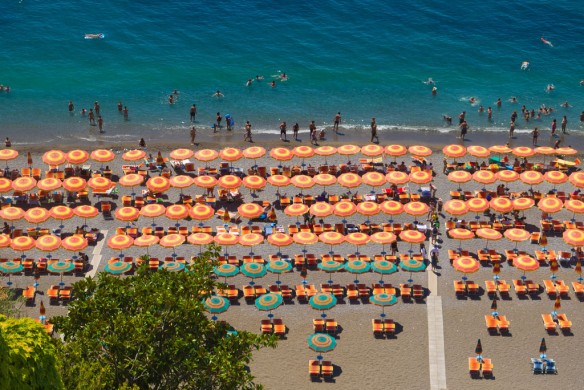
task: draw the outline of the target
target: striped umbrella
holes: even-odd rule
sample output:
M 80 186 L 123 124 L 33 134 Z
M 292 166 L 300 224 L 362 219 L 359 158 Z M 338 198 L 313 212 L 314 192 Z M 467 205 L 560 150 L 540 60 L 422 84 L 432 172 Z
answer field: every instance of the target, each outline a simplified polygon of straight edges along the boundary
M 461 200 L 460 200 L 455 199 L 447 201 L 444 205 L 444 210 L 448 213 L 452 215 L 458 216 L 466 214 L 469 210 L 468 204 Z
M 326 157 L 325 158 L 325 165 L 328 164 L 327 160 L 327 156 L 329 156 L 337 153 L 337 149 L 331 146 L 320 146 L 314 150 L 317 155 Z
M 324 353 L 332 351 L 336 348 L 336 340 L 331 336 L 325 333 L 316 333 L 309 336 L 307 340 L 309 348 L 314 351 L 319 353 L 318 360 L 322 359 L 320 353 Z
M 255 306 L 260 310 L 264 311 L 268 311 L 271 313 L 267 316 L 270 318 L 274 317 L 271 311 L 275 309 L 283 303 L 283 298 L 281 294 L 271 293 L 266 293 L 258 297 L 255 301 Z
M 219 152 L 219 156 L 222 160 L 231 162 L 236 161 L 244 157 L 242 150 L 232 147 L 226 147 Z
M 174 204 L 167 207 L 165 212 L 165 216 L 169 219 L 174 220 L 181 220 L 187 218 L 192 208 L 190 210 L 186 205 L 180 204 Z
M 176 257 L 175 247 L 182 245 L 185 241 L 186 239 L 184 235 L 178 234 L 174 233 L 176 234 L 169 234 L 161 238 L 159 242 L 159 245 L 166 248 L 172 248 L 173 250 L 173 257 Z
M 126 161 L 135 161 L 143 159 L 146 155 L 146 152 L 143 150 L 130 150 L 122 154 L 122 159 Z
M 12 181 L 9 179 L 2 177 L 0 177 L 0 193 L 3 193 L 8 192 L 12 190 Z
M 241 273 L 248 277 L 252 279 L 249 284 L 254 285 L 255 283 L 253 279 L 264 277 L 267 271 L 265 267 L 261 264 L 257 263 L 244 263 L 240 268 Z
M 226 175 L 221 177 L 217 180 L 217 184 L 221 187 L 227 189 L 234 189 L 240 187 L 242 183 L 242 180 L 238 177 L 234 175 Z
M 189 216 L 193 219 L 201 221 L 206 220 L 212 217 L 215 213 L 214 209 L 210 206 L 202 204 L 198 204 L 190 208 L 189 212 Z
M 501 198 L 493 198 L 490 202 L 490 207 L 494 210 L 501 213 L 508 213 L 512 211 L 513 211 L 513 205 L 512 201 L 507 198 L 503 198 L 499 197 Z
M 116 209 L 114 214 L 115 218 L 121 221 L 123 221 L 128 222 L 137 220 L 140 216 L 140 210 L 134 207 L 128 206 L 127 206 Z
M 258 190 L 263 188 L 266 186 L 267 182 L 265 179 L 259 176 L 255 175 L 251 175 L 244 177 L 242 181 L 243 186 L 252 190 Z
M 383 293 L 379 293 L 381 294 L 376 294 L 370 297 L 369 302 L 375 305 L 382 307 L 382 313 L 379 317 L 384 318 L 385 316 L 384 309 L 388 306 L 392 306 L 396 304 L 397 303 L 397 299 L 395 295 Z
M 568 176 L 564 173 L 560 171 L 549 171 L 544 174 L 544 179 L 550 183 L 554 184 L 555 189 L 555 185 L 563 183 L 567 181 L 568 181 Z
M 111 161 L 115 159 L 115 153 L 109 150 L 102 149 L 98 149 L 93 151 L 92 151 L 90 155 L 91 159 L 98 162 L 106 162 Z
M 317 293 L 309 299 L 309 305 L 316 310 L 322 311 L 321 318 L 326 318 L 326 314 L 324 314 L 324 310 L 332 309 L 337 303 L 337 298 L 329 293 Z
M 565 208 L 568 210 L 573 212 L 572 220 L 574 221 L 574 217 L 577 212 L 579 214 L 584 213 L 584 202 L 574 199 L 568 199 L 564 204 Z
M 92 177 L 87 183 L 87 185 L 95 191 L 103 192 L 109 190 L 112 186 L 112 181 L 104 177 Z
M 62 279 L 64 273 L 68 273 L 73 271 L 74 269 L 74 263 L 71 261 L 57 261 L 59 262 L 55 262 L 48 264 L 47 269 L 48 271 L 52 273 L 56 273 L 60 274 L 61 280 L 59 285 L 64 286 L 64 283 Z
M 72 235 L 74 236 L 69 236 L 61 240 L 61 244 L 62 248 L 74 252 L 78 252 L 84 249 L 89 245 L 87 239 L 77 235 Z
M 389 155 L 394 157 L 394 161 L 396 157 L 397 157 L 405 155 L 408 151 L 408 150 L 405 146 L 401 145 L 389 145 L 385 147 L 385 154 Z
M 46 221 L 50 216 L 50 215 L 49 211 L 44 208 L 40 207 L 36 207 L 29 209 L 25 212 L 24 217 L 28 222 L 33 223 L 37 225 L 41 223 Z
M 469 181 L 472 179 L 472 175 L 469 172 L 465 171 L 453 171 L 448 174 L 448 179 L 453 182 L 458 183 L 464 183 Z
M 334 207 L 328 203 L 326 202 L 317 202 L 312 205 L 311 205 L 309 210 L 312 215 L 319 217 L 326 217 L 332 215 L 334 211 Z
M 473 175 L 473 179 L 477 182 L 484 184 L 490 184 L 494 183 L 497 179 L 496 180 L 496 176 L 493 172 L 489 171 L 484 171 L 480 170 L 482 171 L 476 171 Z
M 362 178 L 363 183 L 364 183 L 370 186 L 375 187 L 384 186 L 387 182 L 386 178 L 383 174 L 378 172 L 372 171 L 373 172 L 368 172 L 363 175 Z
M 6 167 L 8 167 L 8 160 L 12 160 L 17 158 L 19 154 L 18 151 L 11 149 L 4 149 L 0 150 L 0 160 L 6 161 Z
M 297 175 L 291 178 L 291 184 L 298 188 L 303 189 L 312 188 L 315 184 L 313 180 L 310 176 L 304 175 Z
M 0 263 L 0 272 L 3 273 L 8 274 L 9 279 L 7 283 L 9 287 L 13 284 L 10 279 L 11 278 L 11 274 L 15 273 L 19 273 L 23 271 L 25 269 L 24 268 L 20 262 L 8 261 L 6 262 Z
M 184 270 L 186 265 L 182 262 L 174 261 L 165 261 L 164 263 L 159 266 L 159 270 L 165 270 L 169 272 L 180 272 Z
M 512 154 L 519 157 L 529 157 L 534 155 L 536 153 L 535 152 L 532 148 L 526 147 L 517 147 L 512 150 Z
M 384 201 L 380 206 L 380 210 L 384 213 L 390 215 L 398 215 L 402 213 L 403 211 L 403 206 L 400 202 L 389 200 L 388 201 Z
M 525 230 L 521 229 L 514 228 L 510 229 L 509 229 L 504 232 L 504 236 L 511 241 L 517 242 L 516 243 L 516 247 L 514 248 L 517 248 L 518 242 L 524 241 L 530 238 L 530 233 Z
M 415 230 L 403 230 L 399 235 L 399 236 L 401 240 L 412 244 L 416 243 L 420 243 L 424 242 L 426 238 L 425 234 L 424 234 L 419 231 Z
M 271 149 L 269 155 L 276 160 L 281 161 L 286 161 L 291 160 L 294 156 L 294 155 L 289 149 L 281 147 Z
M 117 234 L 109 238 L 107 243 L 109 248 L 121 250 L 126 249 L 132 246 L 134 241 L 132 237 L 125 235 L 121 234 Z M 124 257 L 121 254 L 120 257 Z
M 30 177 L 19 177 L 12 181 L 12 187 L 15 191 L 19 191 L 23 192 L 28 191 L 32 189 L 36 186 L 37 182 L 34 178 Z
M 466 201 L 468 208 L 469 211 L 477 213 L 482 212 L 488 209 L 489 209 L 490 205 L 488 201 L 486 199 L 482 198 L 472 198 Z
M 134 239 L 134 245 L 140 247 L 145 247 L 147 252 L 149 255 L 148 248 L 151 246 L 159 243 L 160 238 L 156 236 L 151 234 L 144 234 Z
M 333 283 L 332 277 L 332 273 L 344 269 L 344 264 L 341 262 L 336 261 L 331 259 L 332 260 L 327 260 L 320 262 L 317 266 L 319 269 L 327 273 L 331 274 L 328 283 L 331 284 Z
M 35 243 L 36 248 L 42 251 L 51 252 L 57 250 L 61 245 L 61 239 L 54 235 L 45 235 L 38 238 Z
M 570 183 L 571 183 L 577 187 L 582 188 L 584 187 L 584 172 L 580 171 L 577 172 L 572 172 L 574 173 L 570 174 L 569 179 Z
M 243 246 L 250 246 L 250 247 L 258 245 L 263 243 L 264 242 L 264 238 L 262 234 L 256 233 L 249 233 L 239 236 L 239 244 Z
M 162 204 L 152 203 L 153 204 L 148 204 L 144 206 L 140 209 L 140 213 L 142 216 L 152 218 L 153 221 L 152 226 L 155 226 L 154 219 L 155 218 L 165 214 L 166 208 Z
M 341 155 L 353 155 L 359 153 L 361 149 L 359 146 L 355 145 L 347 144 L 348 145 L 343 145 L 337 148 L 337 153 Z
M 563 203 L 560 199 L 553 197 L 548 197 L 541 199 L 538 204 L 538 208 L 542 211 L 548 213 L 555 213 L 560 211 L 563 207 Z
M 89 154 L 88 152 L 84 150 L 77 149 L 75 150 L 69 151 L 66 156 L 67 161 L 71 164 L 78 165 L 78 164 L 82 164 L 88 160 L 89 158 Z
M 192 233 L 187 238 L 188 242 L 194 245 L 198 245 L 200 248 L 200 252 L 202 251 L 202 247 L 203 245 L 207 245 L 213 242 L 214 242 L 213 236 L 209 234 L 205 233 Z
M 216 186 L 217 184 L 217 180 L 215 177 L 203 175 L 197 177 L 193 179 L 193 183 L 197 186 L 203 188 L 212 188 Z
M 409 175 L 406 173 L 398 171 L 392 171 L 387 174 L 386 177 L 387 182 L 389 183 L 398 185 L 407 183 L 409 180 Z
M 330 231 L 329 232 L 325 232 L 319 235 L 319 240 L 322 242 L 331 246 L 330 254 L 334 253 L 332 247 L 334 245 L 338 245 L 344 242 L 345 240 L 345 236 L 338 232 Z
M 369 235 L 359 232 L 352 232 L 354 233 L 350 233 L 345 236 L 345 241 L 356 246 L 356 250 L 358 251 L 358 247 L 361 246 L 365 245 L 369 243 L 370 239 Z
M 381 244 L 382 244 L 382 254 L 385 254 L 384 246 L 387 244 L 390 244 L 396 241 L 397 239 L 396 235 L 392 233 L 388 232 L 377 232 L 369 236 L 371 240 L 372 241 L 376 243 Z
M 6 234 L 0 234 L 0 248 L 4 248 L 10 246 L 11 240 L 10 235 Z
M 571 155 L 578 154 L 578 152 L 577 150 L 570 147 L 561 147 L 563 148 L 559 148 L 555 149 L 556 154 L 559 155 Z
M 178 175 L 170 178 L 169 182 L 172 187 L 180 189 L 182 194 L 182 189 L 190 187 L 193 183 L 193 179 L 189 176 L 185 175 Z
M 18 220 L 24 217 L 26 212 L 19 207 L 12 206 L 10 206 L 0 210 L 0 217 L 1 217 L 6 220 L 13 221 Z
M 357 204 L 357 212 L 362 215 L 368 216 L 372 216 L 378 214 L 380 210 L 380 206 L 376 202 L 370 201 L 365 201 Z
M 273 233 L 268 236 L 267 239 L 270 244 L 276 246 L 280 247 L 287 246 L 291 245 L 294 242 L 292 238 L 288 235 L 284 233 L 276 232 L 278 233 Z
M 519 175 L 517 172 L 510 170 L 500 170 L 496 175 L 498 180 L 506 182 L 511 182 L 515 181 L 519 179 Z
M 409 271 L 410 273 L 410 278 L 407 283 L 411 283 L 413 282 L 412 277 L 412 273 L 415 272 L 421 272 L 425 271 L 426 267 L 426 266 L 423 261 L 420 261 L 412 259 L 407 259 L 409 260 L 401 261 L 400 263 L 400 267 L 405 271 Z
M 428 213 L 429 209 L 428 205 L 422 202 L 414 201 L 415 202 L 410 202 L 405 205 L 404 208 L 404 212 L 411 215 L 415 216 L 419 216 L 424 215 Z
M 370 270 L 370 263 L 368 262 L 363 261 L 359 260 L 353 260 L 345 263 L 344 267 L 346 271 L 357 275 L 360 274 L 367 272 Z M 359 281 L 357 278 L 354 282 L 358 285 Z
M 292 269 L 292 265 L 288 262 L 283 260 L 273 260 L 269 262 L 268 263 L 266 267 L 267 271 L 274 273 L 276 273 L 278 278 L 276 282 L 276 284 L 280 284 L 280 274 L 288 272 Z
M 313 148 L 308 146 L 298 146 L 294 148 L 293 148 L 292 152 L 296 157 L 301 158 L 302 158 L 303 162 L 303 167 L 304 165 L 304 159 L 314 156 L 315 152 Z
M 37 182 L 37 188 L 44 191 L 52 191 L 62 187 L 62 181 L 56 178 L 44 178 L 46 179 L 42 179 Z
M 304 214 L 309 211 L 309 207 L 307 205 L 300 203 L 295 203 L 286 207 L 284 211 L 285 214 L 291 216 L 296 216 L 296 217 Z
M 489 157 L 491 152 L 486 148 L 481 146 L 478 146 L 474 145 L 476 146 L 471 146 L 467 147 L 467 153 L 475 157 L 480 158 L 485 158 Z
M 540 172 L 534 171 L 526 171 L 520 174 L 520 180 L 523 182 L 532 186 L 535 184 L 540 184 L 544 180 L 543 176 Z
M 415 156 L 426 157 L 431 155 L 433 151 L 429 148 L 424 146 L 419 145 L 409 146 L 408 150 L 410 154 Z
M 192 150 L 184 148 L 181 148 L 171 151 L 170 155 L 169 155 L 172 159 L 181 161 L 187 159 L 188 159 L 194 156 L 194 152 Z
M 108 262 L 108 263 L 105 268 L 105 272 L 115 275 L 120 275 L 124 273 L 129 272 L 132 268 L 132 263 L 127 262 L 123 261 L 111 261 L 113 262 Z
M 216 159 L 219 155 L 220 154 L 216 151 L 211 149 L 203 149 L 196 152 L 195 151 L 194 158 L 196 159 L 203 162 L 208 162 Z
M 449 234 L 451 238 L 459 240 L 459 248 L 461 248 L 461 244 L 462 240 L 469 240 L 474 238 L 475 234 L 471 231 L 466 229 L 459 228 L 449 229 L 448 234 Z
M 52 166 L 56 166 L 64 164 L 67 160 L 67 155 L 63 152 L 59 150 L 51 150 L 46 152 L 45 152 L 42 157 L 43 162 L 44 162 L 48 165 Z
M 578 229 L 567 229 L 567 230 L 563 232 L 563 240 L 569 245 L 577 247 L 584 246 L 584 232 Z
M 249 159 L 253 159 L 255 160 L 262 157 L 266 154 L 266 152 L 265 148 L 257 146 L 253 146 L 245 149 L 243 152 L 244 157 Z
M 287 177 L 282 175 L 273 175 L 269 177 L 268 176 L 267 182 L 271 184 L 272 186 L 281 187 L 288 186 L 290 183 L 290 178 Z
M 465 274 L 462 278 L 466 282 L 466 274 L 477 272 L 480 269 L 480 265 L 479 261 L 469 256 L 461 256 L 453 260 L 452 264 L 454 269 Z
M 382 155 L 384 153 L 385 149 L 384 147 L 374 144 L 368 144 L 370 145 L 366 145 L 361 148 L 361 153 L 366 156 L 373 157 Z
M 393 263 L 389 261 L 385 260 L 375 260 L 371 266 L 372 271 L 382 275 L 381 278 L 380 283 L 383 284 L 383 279 L 384 275 L 388 275 L 397 272 L 397 266 Z
M 318 185 L 325 186 L 329 186 L 335 184 L 337 181 L 337 177 L 330 174 L 325 173 L 321 173 L 321 174 L 316 175 L 313 177 L 313 181 Z
M 167 191 L 170 187 L 170 180 L 162 176 L 158 176 L 156 177 L 152 177 L 147 181 L 146 185 L 148 189 L 154 193 L 161 193 Z
M 539 262 L 533 258 L 529 256 L 525 255 L 521 255 L 516 257 L 513 261 L 513 265 L 518 269 L 524 271 L 522 278 L 524 280 L 526 279 L 525 272 L 529 271 L 536 271 L 539 267 Z
M 353 188 L 357 187 L 361 184 L 362 180 L 360 176 L 356 174 L 352 173 L 343 173 L 338 177 L 337 182 L 340 185 L 347 188 Z
M 464 146 L 454 144 L 448 145 L 443 148 L 443 154 L 454 159 L 462 157 L 467 154 L 466 153 L 466 149 Z
M 87 183 L 85 179 L 78 177 L 70 177 L 65 179 L 62 183 L 63 188 L 68 191 L 73 192 L 79 192 L 85 189 L 87 185 Z
M 334 214 L 341 217 L 348 217 L 352 215 L 357 211 L 357 207 L 353 202 L 349 201 L 343 201 L 336 203 L 334 206 Z
M 213 272 L 218 276 L 224 277 L 225 279 L 225 283 L 227 283 L 227 278 L 230 277 L 237 275 L 240 271 L 239 267 L 234 265 L 225 263 L 215 267 L 214 268 Z
M 215 314 L 224 312 L 229 309 L 230 304 L 229 300 L 223 297 L 214 295 L 207 298 L 203 301 L 203 305 L 206 311 L 210 313 Z M 215 321 L 217 320 L 217 316 L 213 315 L 211 320 Z
M 498 240 L 502 238 L 503 237 L 501 233 L 494 229 L 490 228 L 479 228 L 481 229 L 477 229 L 476 234 L 477 236 L 486 240 L 485 250 L 487 247 L 488 249 L 488 241 L 493 240 Z
M 512 201 L 514 209 L 517 210 L 526 210 L 534 206 L 535 202 L 534 200 L 535 199 L 522 197 L 523 198 L 517 198 Z
M 256 203 L 244 203 L 237 208 L 238 212 L 242 217 L 251 219 L 260 217 L 264 212 L 264 211 L 263 207 Z

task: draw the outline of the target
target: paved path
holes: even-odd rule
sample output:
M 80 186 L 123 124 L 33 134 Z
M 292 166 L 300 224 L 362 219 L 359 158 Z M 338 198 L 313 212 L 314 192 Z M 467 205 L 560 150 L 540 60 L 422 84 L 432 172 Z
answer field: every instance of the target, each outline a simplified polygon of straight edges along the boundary
M 101 251 L 106 241 L 107 233 L 108 235 L 108 230 L 101 230 L 100 232 L 102 236 L 102 240 L 100 240 L 94 248 L 92 254 L 92 258 L 90 262 L 91 266 L 92 266 L 91 270 L 86 274 L 93 278 L 98 270 L 101 260 L 102 260 Z
M 432 270 L 427 270 L 428 280 L 428 287 L 431 293 L 427 298 L 427 311 L 428 323 L 429 345 L 429 358 L 430 380 L 431 390 L 442 390 L 447 388 L 446 383 L 445 353 L 444 342 L 443 320 L 442 305 L 441 297 L 437 294 L 438 290 L 437 285 L 437 276 Z

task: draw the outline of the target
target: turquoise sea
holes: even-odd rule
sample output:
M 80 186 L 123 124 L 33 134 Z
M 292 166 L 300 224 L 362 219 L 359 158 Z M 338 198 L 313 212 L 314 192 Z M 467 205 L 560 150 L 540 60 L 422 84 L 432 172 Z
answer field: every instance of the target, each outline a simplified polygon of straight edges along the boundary
M 534 126 L 548 129 L 552 118 L 567 115 L 570 130 L 582 131 L 578 116 L 584 109 L 584 87 L 578 83 L 584 78 L 584 25 L 581 21 L 582 4 L 576 1 L 453 1 L 423 0 L 410 2 L 378 1 L 298 0 L 294 2 L 247 0 L 194 1 L 64 0 L 2 0 L 0 4 L 0 83 L 11 87 L 11 93 L 0 92 L 0 136 L 11 136 L 16 144 L 80 141 L 156 139 L 185 139 L 189 126 L 189 108 L 194 102 L 198 105 L 197 126 L 202 132 L 212 124 L 216 111 L 234 116 L 237 128 L 250 119 L 256 132 L 275 132 L 280 121 L 298 122 L 304 130 L 312 118 L 321 126 L 329 126 L 337 111 L 341 111 L 345 128 L 367 127 L 371 117 L 376 117 L 386 141 L 390 139 L 390 131 L 447 131 L 441 115 L 448 114 L 455 119 L 464 109 L 472 131 L 507 131 L 511 111 L 547 105 L 558 111 L 536 122 L 519 121 L 518 131 L 528 132 Z M 106 134 L 99 134 L 80 113 L 81 108 L 90 108 L 95 100 L 100 101 Z M 494 122 L 477 112 L 479 105 L 494 107 Z M 129 122 L 116 111 L 120 99 L 129 109 Z M 268 84 L 283 71 L 289 79 L 271 88 Z M 180 91 L 177 102 L 171 106 L 166 99 L 174 89 Z M 422 82 L 430 77 L 436 81 L 437 96 L 431 95 L 431 86 Z M 85 33 L 105 33 L 105 39 L 85 40 Z M 266 79 L 246 87 L 246 80 L 262 74 Z M 66 109 L 70 99 L 76 104 L 73 116 Z M 500 97 L 505 102 L 500 110 L 492 104 Z M 211 97 L 215 90 L 222 90 L 224 98 Z M 553 44 L 553 48 L 539 41 L 542 35 Z M 524 60 L 531 63 L 526 71 L 519 68 Z M 479 99 L 474 107 L 467 100 L 470 96 Z M 516 95 L 518 105 L 506 101 Z M 545 91 L 548 84 L 556 86 L 552 92 Z M 567 100 L 572 107 L 559 107 Z

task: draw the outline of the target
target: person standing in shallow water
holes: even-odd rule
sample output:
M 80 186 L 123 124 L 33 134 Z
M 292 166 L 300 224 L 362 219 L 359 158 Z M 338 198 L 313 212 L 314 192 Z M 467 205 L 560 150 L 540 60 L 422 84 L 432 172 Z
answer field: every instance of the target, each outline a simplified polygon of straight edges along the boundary
M 468 129 L 468 125 L 465 119 L 459 126 L 461 133 L 460 132 L 460 137 L 464 142 Z
M 191 123 L 195 122 L 195 121 L 197 110 L 196 104 L 193 104 L 190 109 L 190 121 Z
M 101 133 L 105 132 L 103 130 L 103 119 L 101 115 L 98 118 L 98 122 L 99 132 Z
M 379 140 L 377 133 L 377 126 L 375 117 L 374 116 L 371 120 L 371 142 L 373 143 L 375 139 L 378 144 Z
M 562 133 L 565 134 L 566 134 L 567 120 L 567 118 L 564 114 L 561 124 Z
M 334 120 L 334 126 L 333 126 L 335 133 L 338 133 L 339 124 L 341 123 L 341 114 L 342 113 L 338 112 L 335 117 Z

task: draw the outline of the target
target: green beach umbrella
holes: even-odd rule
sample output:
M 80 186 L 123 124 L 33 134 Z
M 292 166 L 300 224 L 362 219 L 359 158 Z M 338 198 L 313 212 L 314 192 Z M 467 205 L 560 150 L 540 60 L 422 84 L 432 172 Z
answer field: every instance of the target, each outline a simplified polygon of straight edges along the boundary
M 64 285 L 63 280 L 62 282 L 63 274 L 66 273 L 71 272 L 74 268 L 74 264 L 70 261 L 60 261 L 58 262 L 54 262 L 48 265 L 47 268 L 48 271 L 54 273 L 59 273 L 61 276 L 61 280 L 60 285 Z
M 267 271 L 269 271 L 278 275 L 278 279 L 275 284 L 279 284 L 281 283 L 279 279 L 280 275 L 280 274 L 288 272 L 292 269 L 292 265 L 288 262 L 283 260 L 275 260 L 269 262 L 266 267 Z
M 314 333 L 316 334 L 309 335 L 307 339 L 308 345 L 310 349 L 320 354 L 331 351 L 335 348 L 337 344 L 335 339 L 331 336 L 325 333 Z M 319 360 L 323 358 L 319 355 Z
M 355 260 L 351 261 L 348 261 L 344 266 L 345 270 L 348 272 L 355 274 L 361 274 L 366 272 L 369 271 L 370 267 L 370 263 L 368 262 L 363 261 L 359 260 Z M 359 280 L 356 279 L 354 282 L 359 284 Z
M 325 318 L 327 314 L 324 314 L 324 311 L 333 307 L 337 304 L 337 298 L 329 293 L 317 293 L 310 298 L 309 303 L 314 309 L 323 311 L 322 317 Z
M 265 311 L 271 311 L 275 309 L 283 303 L 283 299 L 281 294 L 270 293 L 266 293 L 257 298 L 255 302 L 256 307 L 260 310 Z M 267 317 L 271 318 L 274 316 L 270 313 Z
M 405 271 L 409 271 L 410 273 L 410 278 L 407 283 L 412 283 L 413 281 L 411 275 L 411 273 L 416 272 L 421 272 L 425 270 L 426 268 L 426 264 L 422 261 L 420 261 L 412 259 L 410 259 L 400 262 L 400 267 Z
M 4 263 L 0 263 L 0 272 L 8 274 L 9 281 L 7 283 L 8 287 L 9 286 L 13 285 L 10 279 L 11 274 L 16 273 L 22 272 L 24 268 L 21 264 L 11 261 L 9 261 Z
M 206 311 L 213 314 L 225 312 L 229 308 L 230 304 L 229 300 L 223 297 L 214 295 L 203 300 L 203 304 Z M 211 318 L 215 321 L 218 319 L 215 315 Z
M 240 271 L 239 267 L 231 264 L 223 264 L 214 268 L 214 272 L 216 275 L 225 277 L 225 283 L 227 279 L 227 277 L 231 277 L 237 275 Z
M 385 317 L 384 310 L 385 307 L 394 305 L 397 303 L 397 299 L 395 295 L 391 294 L 381 293 L 380 294 L 376 294 L 370 297 L 370 303 L 382 307 L 382 311 L 381 318 Z
M 171 272 L 179 272 L 185 269 L 185 264 L 181 262 L 169 261 L 170 262 L 165 262 L 161 265 L 160 265 L 159 269 L 163 269 L 168 271 Z
M 122 274 L 127 272 L 132 268 L 132 264 L 127 262 L 120 261 L 116 261 L 114 262 L 108 263 L 105 268 L 105 272 L 116 275 Z
M 383 283 L 383 276 L 391 274 L 397 272 L 397 266 L 393 263 L 389 261 L 385 260 L 375 260 L 371 266 L 372 271 L 382 275 L 380 282 L 382 285 Z
M 318 268 L 323 271 L 331 274 L 334 272 L 340 271 L 344 268 L 344 264 L 334 260 L 327 260 L 322 262 L 317 265 Z M 332 279 L 332 275 L 330 276 L 331 280 L 327 281 L 331 284 L 333 283 Z
M 259 278 L 264 277 L 267 271 L 265 267 L 261 264 L 257 263 L 244 263 L 240 268 L 241 273 L 253 279 L 255 278 Z M 250 281 L 249 285 L 253 285 L 255 283 L 252 281 Z

